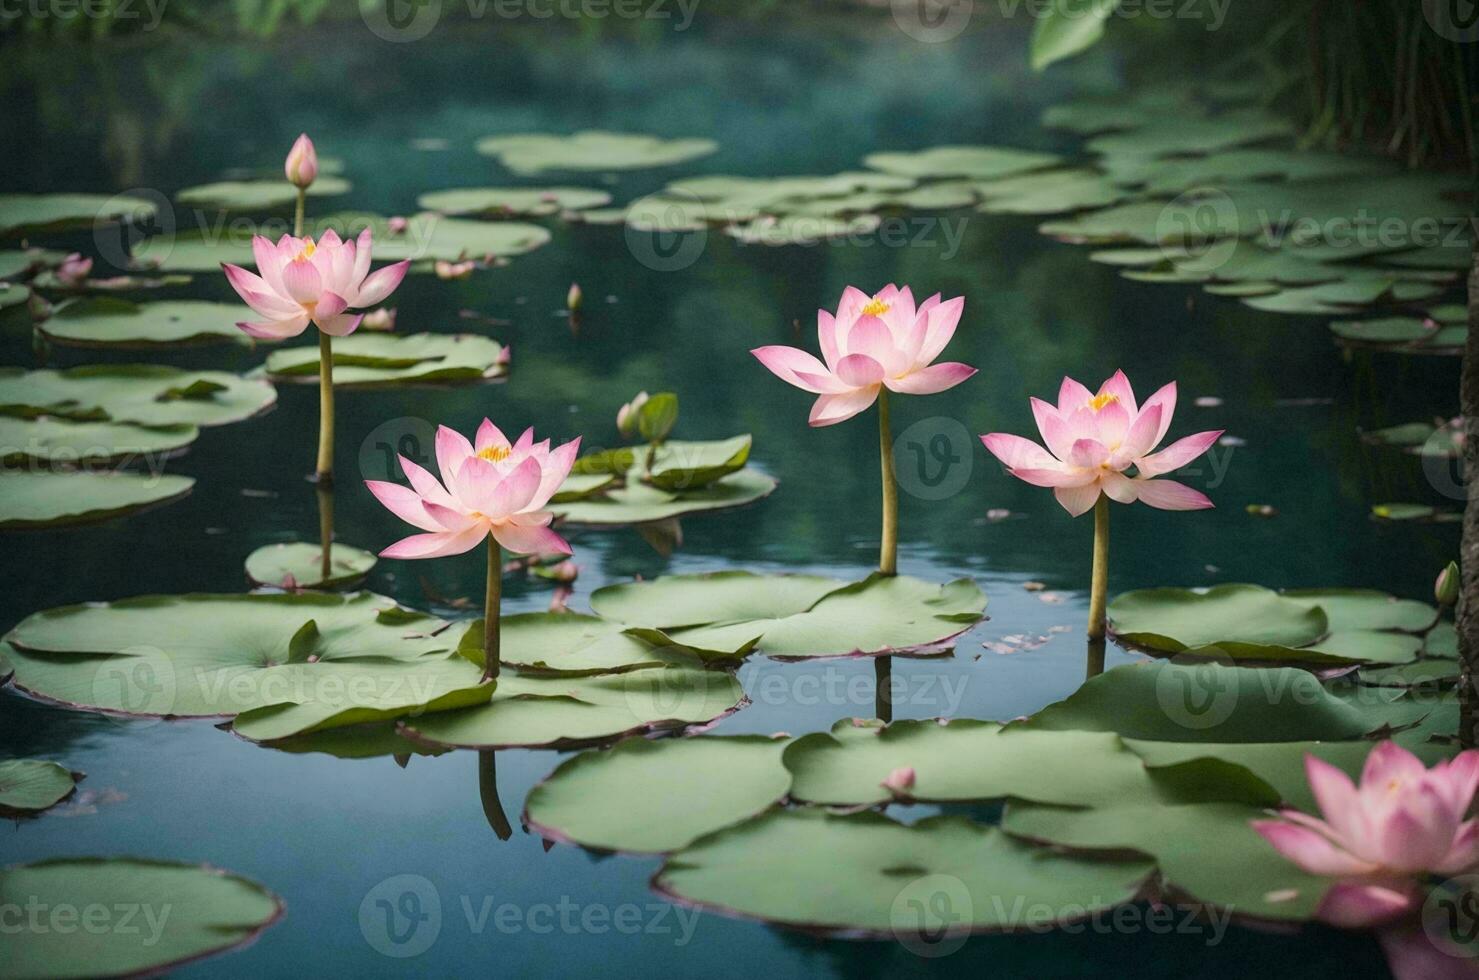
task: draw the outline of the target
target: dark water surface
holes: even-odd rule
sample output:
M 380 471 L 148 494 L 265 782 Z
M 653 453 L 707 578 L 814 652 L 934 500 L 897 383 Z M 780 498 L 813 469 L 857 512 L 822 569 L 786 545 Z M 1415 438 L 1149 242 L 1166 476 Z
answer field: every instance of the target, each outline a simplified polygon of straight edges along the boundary
M 1143 395 L 1175 378 L 1183 394 L 1171 436 L 1224 427 L 1246 445 L 1217 448 L 1192 482 L 1218 502 L 1216 511 L 1174 515 L 1138 506 L 1113 511 L 1112 589 L 1254 580 L 1269 586 L 1368 585 L 1422 598 L 1457 545 L 1452 527 L 1381 527 L 1366 518 L 1372 502 L 1437 499 L 1416 462 L 1361 446 L 1356 429 L 1433 416 L 1454 404 L 1456 361 L 1343 359 L 1319 319 L 1260 314 L 1190 287 L 1136 284 L 1035 232 L 1035 220 L 960 213 L 906 216 L 908 241 L 768 249 L 709 234 L 694 262 L 674 272 L 654 269 L 648 242 L 615 228 L 551 224 L 550 245 L 464 282 L 413 276 L 396 294 L 401 332 L 486 330 L 514 348 L 509 383 L 475 389 L 347 392 L 339 396 L 338 539 L 377 551 L 407 531 L 359 486 L 357 460 L 375 460 L 372 431 L 390 420 L 427 420 L 470 432 L 485 414 L 506 428 L 611 445 L 616 408 L 639 388 L 676 390 L 685 439 L 754 433 L 756 462 L 782 481 L 774 497 L 743 511 L 685 520 L 683 548 L 665 559 L 632 530 L 575 534 L 578 609 L 597 586 L 638 576 L 740 567 L 863 576 L 877 558 L 878 460 L 873 414 L 821 431 L 805 425 L 810 398 L 769 375 L 746 351 L 773 342 L 815 347 L 814 314 L 852 283 L 870 290 L 890 281 L 967 298 L 950 357 L 979 366 L 980 375 L 944 395 L 895 400 L 895 434 L 960 434 L 944 499 L 907 467 L 902 471 L 900 572 L 935 580 L 973 576 L 990 596 L 990 620 L 964 637 L 953 660 L 900 662 L 898 717 L 1014 718 L 1069 694 L 1082 679 L 1091 522 L 1070 520 L 1047 492 L 1006 478 L 973 436 L 994 429 L 1033 435 L 1027 396 L 1053 396 L 1064 372 L 1093 385 L 1122 366 Z M 971 32 L 952 44 L 915 44 L 883 20 L 867 25 L 700 21 L 690 31 L 598 38 L 541 26 L 450 28 L 416 44 L 385 44 L 356 24 L 270 42 L 5 47 L 0 83 L 7 128 L 3 190 L 175 191 L 235 167 L 276 167 L 295 134 L 306 129 L 356 184 L 344 206 L 410 214 L 421 191 L 518 182 L 471 148 L 480 135 L 590 127 L 716 138 L 722 150 L 681 173 L 802 174 L 855 169 L 868 151 L 978 142 L 1069 150 L 1035 122 L 1043 107 L 1114 75 L 1106 60 L 1049 81 L 1026 73 L 1020 32 Z M 123 722 L 0 698 L 0 753 L 53 758 L 86 772 L 99 803 L 0 830 L 0 861 L 120 853 L 211 862 L 258 879 L 286 898 L 289 915 L 250 949 L 180 971 L 198 976 L 405 975 L 904 975 L 965 970 L 999 976 L 1248 976 L 1256 971 L 1343 978 L 1383 974 L 1375 943 L 1316 929 L 1299 937 L 1101 926 L 1078 933 L 977 938 L 949 958 L 921 959 L 900 946 L 824 941 L 712 915 L 679 918 L 645 887 L 658 862 L 543 846 L 516 826 L 527 790 L 563 758 L 551 752 L 499 752 L 497 782 L 515 834 L 500 842 L 481 809 L 477 755 L 354 761 L 260 749 L 200 723 Z M 0 566 L 0 628 L 44 607 L 147 593 L 242 590 L 242 559 L 258 545 L 315 536 L 317 514 L 310 485 L 317 391 L 288 386 L 269 416 L 207 431 L 173 470 L 199 479 L 189 499 L 98 528 L 7 536 Z M 719 732 L 810 732 L 873 710 L 870 663 L 782 665 L 756 659 L 740 674 L 755 703 L 722 723 Z M 438 939 L 414 960 L 381 955 L 362 932 L 361 901 L 385 879 L 406 873 L 430 880 L 442 904 Z M 367 587 L 411 605 L 466 617 L 441 600 L 482 595 L 481 553 L 442 561 L 380 563 Z M 263 353 L 219 348 L 155 360 L 247 371 Z M 619 202 L 656 188 L 678 170 L 626 174 L 610 184 Z M 583 286 L 588 310 L 578 336 L 556 315 L 571 280 Z M 543 609 L 550 590 L 510 579 L 507 610 Z M 14 328 L 0 339 L 4 364 L 34 365 L 28 337 Z M 1003 656 L 981 645 L 1017 634 L 1052 636 L 1042 647 Z M 180 295 L 235 299 L 221 278 L 205 274 Z M 603 925 L 622 906 L 641 927 L 635 934 Z M 493 328 L 457 315 L 467 308 L 512 324 Z M 557 175 L 542 183 L 597 184 L 601 178 Z M 1277 518 L 1249 517 L 1247 504 L 1273 504 Z M 427 137 L 448 140 L 445 151 L 412 148 Z M 56 364 L 99 359 L 63 350 Z M 511 902 L 517 914 L 478 916 Z

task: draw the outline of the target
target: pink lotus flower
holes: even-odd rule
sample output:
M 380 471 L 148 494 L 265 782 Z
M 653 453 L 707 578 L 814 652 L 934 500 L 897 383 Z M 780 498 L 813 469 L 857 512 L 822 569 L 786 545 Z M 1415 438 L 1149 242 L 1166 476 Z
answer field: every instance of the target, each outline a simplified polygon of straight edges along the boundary
M 751 351 L 765 366 L 784 381 L 819 396 L 810 412 L 809 423 L 816 427 L 837 424 L 871 407 L 883 388 L 906 394 L 928 394 L 947 390 L 974 375 L 977 369 L 958 362 L 933 364 L 955 332 L 963 309 L 963 296 L 942 302 L 938 293 L 917 306 L 910 290 L 889 285 L 872 298 L 852 286 L 845 289 L 835 316 L 818 310 L 818 337 L 824 363 L 805 351 L 785 346 L 766 346 Z
M 551 452 L 548 440 L 534 444 L 532 429 L 527 429 L 513 445 L 490 420 L 485 419 L 477 432 L 475 445 L 445 425 L 438 428 L 435 443 L 438 466 L 445 486 L 423 468 L 402 456 L 399 461 L 412 487 L 380 481 L 366 481 L 366 485 L 381 503 L 402 519 L 428 533 L 410 536 L 381 551 L 381 557 L 415 559 L 461 554 L 481 544 L 490 533 L 508 551 L 521 554 L 551 553 L 572 554 L 567 542 L 548 527 L 553 515 L 543 508 L 567 476 L 579 451 L 579 437 Z
M 325 232 L 316 244 L 311 237 L 283 236 L 275 246 L 265 237 L 255 235 L 252 245 L 259 276 L 229 263 L 222 266 L 229 282 L 247 304 L 266 321 L 241 322 L 236 325 L 250 336 L 268 339 L 281 339 L 301 334 L 311 321 L 327 334 L 345 336 L 357 329 L 364 315 L 347 312 L 352 308 L 366 308 L 381 303 L 400 285 L 410 264 L 408 259 L 369 273 L 373 235 L 368 227 L 354 241 L 342 241 L 332 229 Z
M 318 170 L 318 162 L 314 145 L 306 134 L 300 135 L 291 148 L 285 160 L 285 174 L 289 182 L 301 189 L 306 189 L 315 181 Z
M 81 285 L 90 273 L 94 264 L 92 258 L 84 258 L 78 253 L 74 252 L 68 255 L 55 270 L 55 277 L 60 284 L 67 287 L 76 287 Z
M 1479 868 L 1479 821 L 1467 817 L 1479 783 L 1479 750 L 1468 750 L 1428 771 L 1415 755 L 1387 740 L 1370 751 L 1357 788 L 1341 770 L 1312 755 L 1306 755 L 1306 773 L 1324 820 L 1293 810 L 1280 811 L 1282 819 L 1253 821 L 1253 827 L 1283 855 L 1308 873 L 1341 879 L 1326 895 L 1316 913 L 1321 920 L 1336 926 L 1354 928 L 1385 925 L 1416 910 L 1424 899 L 1420 880 L 1427 875 L 1451 876 Z
M 1175 382 L 1165 385 L 1138 408 L 1133 389 L 1122 371 L 1118 371 L 1094 393 L 1069 377 L 1062 380 L 1057 407 L 1032 397 L 1031 406 L 1047 449 L 1019 436 L 1003 433 L 982 435 L 983 444 L 1018 478 L 1033 485 L 1052 488 L 1059 503 L 1075 518 L 1093 508 L 1102 493 L 1120 503 L 1140 502 L 1167 510 L 1198 510 L 1214 506 L 1206 496 L 1178 482 L 1154 478 L 1178 469 L 1204 453 L 1222 434 L 1222 430 L 1202 432 L 1183 438 L 1158 453 L 1151 453 L 1168 431 L 1178 395 Z M 1133 478 L 1125 474 L 1133 466 L 1137 472 Z

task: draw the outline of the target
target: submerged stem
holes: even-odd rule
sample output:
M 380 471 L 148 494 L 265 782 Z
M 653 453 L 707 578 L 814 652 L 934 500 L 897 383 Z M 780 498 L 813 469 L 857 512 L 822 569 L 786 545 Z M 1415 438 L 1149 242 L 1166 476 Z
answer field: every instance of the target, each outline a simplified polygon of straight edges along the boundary
M 1088 631 L 1089 638 L 1095 640 L 1103 639 L 1106 632 L 1107 582 L 1108 567 L 1109 497 L 1101 493 L 1094 507 L 1094 541 Z
M 880 574 L 891 576 L 897 573 L 897 546 L 898 514 L 897 485 L 894 469 L 888 395 L 887 389 L 880 389 L 878 404 L 882 493 L 882 524 L 879 566 Z
M 885 724 L 891 723 L 893 715 L 892 687 L 891 683 L 892 669 L 892 658 L 888 656 L 879 656 L 874 658 L 875 674 L 875 716 Z
M 500 671 L 500 618 L 502 583 L 502 550 L 496 538 L 488 534 L 488 565 L 485 601 L 484 641 L 483 645 L 485 661 L 483 680 L 496 679 Z
M 332 575 L 331 552 L 334 530 L 334 500 L 331 486 L 321 483 L 317 488 L 317 497 L 319 508 L 319 524 L 321 547 L 321 583 L 327 583 Z

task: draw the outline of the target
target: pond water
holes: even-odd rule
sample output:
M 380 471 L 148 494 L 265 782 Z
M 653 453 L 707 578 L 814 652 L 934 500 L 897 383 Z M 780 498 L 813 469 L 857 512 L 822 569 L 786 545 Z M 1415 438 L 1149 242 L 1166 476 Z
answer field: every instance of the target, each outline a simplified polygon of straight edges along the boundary
M 644 236 L 550 220 L 551 244 L 463 282 L 411 276 L 395 296 L 402 331 L 486 331 L 514 348 L 509 382 L 465 389 L 346 392 L 339 396 L 338 540 L 378 551 L 405 530 L 362 489 L 387 422 L 417 432 L 420 419 L 470 432 L 481 419 L 609 446 L 617 407 L 640 388 L 675 390 L 682 400 L 681 436 L 700 440 L 752 432 L 755 463 L 781 480 L 773 497 L 740 511 L 684 520 L 682 546 L 666 558 L 631 530 L 575 532 L 577 610 L 596 587 L 634 577 L 740 567 L 863 576 L 876 560 L 879 493 L 873 416 L 817 431 L 805 425 L 810 398 L 772 378 L 747 352 L 764 343 L 814 344 L 811 319 L 846 287 L 897 282 L 966 298 L 965 316 L 947 355 L 980 367 L 978 377 L 940 396 L 895 399 L 894 433 L 924 446 L 943 433 L 951 451 L 902 472 L 900 572 L 935 581 L 970 575 L 989 595 L 989 620 L 962 637 L 953 659 L 896 661 L 897 717 L 1013 718 L 1068 695 L 1082 681 L 1091 521 L 1069 519 L 1048 494 L 1008 478 L 974 438 L 983 431 L 1031 432 L 1028 395 L 1052 395 L 1065 371 L 1093 384 L 1122 367 L 1144 393 L 1175 378 L 1182 397 L 1172 436 L 1221 427 L 1242 441 L 1215 449 L 1192 482 L 1219 508 L 1189 515 L 1120 507 L 1113 513 L 1112 590 L 1253 580 L 1272 587 L 1357 584 L 1425 598 L 1435 573 L 1457 550 L 1453 526 L 1382 526 L 1367 518 L 1373 502 L 1432 497 L 1417 461 L 1361 445 L 1356 430 L 1430 416 L 1457 388 L 1456 360 L 1341 356 L 1320 319 L 1261 314 L 1188 286 L 1135 283 L 1036 232 L 1037 220 L 965 212 L 895 218 L 891 239 L 768 249 L 710 233 L 673 269 Z M 179 190 L 233 167 L 272 167 L 300 130 L 347 166 L 354 208 L 409 214 L 424 190 L 510 182 L 472 144 L 488 133 L 598 128 L 717 139 L 720 151 L 682 171 L 764 176 L 849 170 L 869 151 L 981 142 L 1047 150 L 1073 145 L 1037 125 L 1043 107 L 1115 76 L 1107 57 L 1049 81 L 1027 74 L 1020 31 L 980 31 L 937 46 L 904 39 L 885 17 L 873 24 L 716 22 L 627 38 L 508 24 L 447 29 L 420 43 L 384 44 L 356 24 L 268 42 L 11 47 L 0 75 L 8 125 L 4 190 Z M 483 813 L 476 754 L 356 761 L 265 750 L 201 724 L 111 720 L 8 697 L 0 701 L 0 753 L 55 758 L 87 773 L 96 811 L 77 806 L 0 831 L 3 863 L 70 854 L 130 854 L 210 862 L 260 880 L 285 898 L 289 915 L 251 948 L 179 971 L 201 976 L 550 974 L 895 975 L 984 970 L 1000 975 L 1246 976 L 1263 970 L 1347 978 L 1385 973 L 1374 941 L 1313 928 L 1301 936 L 1130 928 L 975 938 L 949 958 L 922 959 L 900 946 L 827 941 L 707 914 L 677 916 L 645 887 L 656 859 L 596 856 L 522 832 L 516 819 L 528 790 L 564 757 L 552 752 L 500 751 L 497 788 L 515 831 L 500 841 Z M 95 528 L 10 535 L 0 567 L 0 627 L 49 606 L 151 593 L 242 590 L 242 559 L 261 544 L 315 536 L 318 510 L 309 484 L 317 412 L 315 388 L 283 386 L 272 414 L 206 432 L 173 470 L 199 479 L 187 500 Z M 874 709 L 868 661 L 785 665 L 758 659 L 740 671 L 753 703 L 718 725 L 719 733 L 811 732 Z M 382 955 L 362 929 L 361 902 L 387 878 L 408 873 L 431 881 L 442 907 L 437 939 L 414 960 Z M 452 618 L 472 615 L 452 600 L 480 600 L 484 564 L 479 553 L 432 563 L 380 562 L 366 587 Z M 158 360 L 247 371 L 262 353 L 215 348 Z M 662 186 L 669 171 L 630 172 L 609 185 L 619 202 Z M 551 590 L 512 578 L 504 612 L 544 609 Z M 587 310 L 576 333 L 559 313 L 570 282 L 583 286 Z M 34 364 L 28 335 L 0 337 L 4 364 Z M 201 275 L 188 295 L 235 301 L 223 278 Z M 1004 655 L 982 645 L 1022 633 L 1048 642 Z M 638 930 L 589 925 L 628 905 Z M 58 365 L 115 359 L 60 351 Z M 1272 504 L 1276 518 L 1250 517 L 1247 504 Z M 491 326 L 458 315 L 466 309 L 509 323 Z

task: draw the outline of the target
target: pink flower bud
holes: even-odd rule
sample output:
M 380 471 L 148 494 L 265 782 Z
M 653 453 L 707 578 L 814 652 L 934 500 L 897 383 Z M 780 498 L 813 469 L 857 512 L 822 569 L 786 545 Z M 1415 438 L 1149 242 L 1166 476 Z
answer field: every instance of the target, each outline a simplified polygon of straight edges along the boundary
M 1456 604 L 1459 598 L 1461 589 L 1461 576 L 1459 567 L 1456 562 L 1451 561 L 1440 573 L 1436 578 L 1434 591 L 1436 600 L 1440 606 L 1450 606 Z
M 881 785 L 896 795 L 905 795 L 915 785 L 916 773 L 913 767 L 906 766 L 894 769 Z
M 393 236 L 397 236 L 405 233 L 408 227 L 408 220 L 402 216 L 393 216 L 388 219 L 387 226 L 389 233 Z
M 365 315 L 361 325 L 363 329 L 375 331 L 391 331 L 395 330 L 397 312 L 397 308 L 380 308 Z
M 72 287 L 80 285 L 87 277 L 93 266 L 93 260 L 89 258 L 82 258 L 80 254 L 74 252 L 67 256 L 55 271 L 56 280 L 64 286 Z
M 572 283 L 567 293 L 567 310 L 573 313 L 579 310 L 582 304 L 583 294 L 581 289 L 578 283 Z
M 285 161 L 285 173 L 288 181 L 301 189 L 307 189 L 315 180 L 318 170 L 318 162 L 314 145 L 305 133 L 300 135 L 293 145 Z

